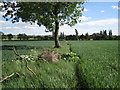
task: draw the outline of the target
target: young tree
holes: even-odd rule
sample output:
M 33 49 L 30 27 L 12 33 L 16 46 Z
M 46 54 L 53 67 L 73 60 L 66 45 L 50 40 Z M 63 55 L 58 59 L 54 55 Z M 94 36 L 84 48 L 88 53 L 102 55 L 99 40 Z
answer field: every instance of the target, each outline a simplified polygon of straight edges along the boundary
M 38 35 L 37 38 L 37 40 L 42 40 L 42 36 Z
M 80 35 L 79 40 L 81 39 L 84 40 L 84 35 L 82 35 L 84 34 Z
M 109 40 L 112 40 L 113 39 L 112 34 L 112 30 L 109 30 Z
M 88 40 L 89 40 L 89 34 L 87 32 L 85 35 L 85 39 Z
M 107 31 L 105 30 L 103 30 L 103 39 L 106 40 L 107 40 Z
M 2 36 L 5 34 L 2 32 L 0 32 L 0 40 L 2 40 Z
M 112 36 L 112 30 L 109 30 L 109 36 Z
M 2 40 L 5 39 L 6 40 L 7 39 L 7 35 L 3 34 L 2 35 Z
M 23 34 L 19 34 L 17 35 L 17 39 L 24 40 L 28 40 L 28 38 L 26 34 L 25 33 Z
M 27 36 L 24 32 L 23 36 L 23 40 L 27 40 Z
M 76 40 L 78 40 L 78 32 L 76 28 L 75 30 L 76 36 Z
M 60 39 L 63 39 L 63 34 L 64 33 L 60 32 Z
M 65 38 L 64 33 L 63 31 L 63 36 L 62 34 L 63 40 Z
M 23 23 L 24 22 L 30 22 L 31 24 L 33 23 L 37 23 L 37 25 L 40 25 L 38 26 L 44 25 L 48 31 L 55 31 L 55 48 L 59 48 L 60 46 L 58 34 L 59 30 L 59 25 L 69 24 L 67 25 L 72 26 L 81 21 L 80 18 L 82 15 L 81 11 L 85 10 L 84 9 L 83 5 L 84 3 L 84 1 L 80 2 L 31 2 L 33 3 L 29 2 L 4 2 L 3 10 L 5 10 L 8 12 L 3 16 L 6 20 L 7 22 L 10 18 L 12 22 L 12 23 L 19 22 L 21 19 Z M 11 8 L 10 10 L 8 9 Z
M 104 34 L 102 33 L 104 32 L 100 31 L 100 35 Z
M 103 32 L 101 30 L 99 35 L 100 39 L 101 40 L 102 40 Z
M 18 34 L 17 37 L 17 39 L 21 40 L 23 36 L 22 34 Z

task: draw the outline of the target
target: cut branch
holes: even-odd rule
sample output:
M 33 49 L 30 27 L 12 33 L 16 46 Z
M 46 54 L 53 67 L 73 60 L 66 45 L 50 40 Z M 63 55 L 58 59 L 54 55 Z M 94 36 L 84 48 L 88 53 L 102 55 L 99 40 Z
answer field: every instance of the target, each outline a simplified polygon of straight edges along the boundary
M 1 83 L 11 77 L 15 75 L 21 76 L 20 75 L 20 74 L 16 72 L 17 73 L 12 73 L 11 75 L 7 76 L 0 81 L 0 83 Z
M 13 49 L 14 53 L 22 59 L 24 59 L 25 63 L 27 64 L 25 65 L 27 69 L 31 72 L 37 77 L 36 73 L 31 69 L 28 67 L 28 63 L 26 59 L 27 58 L 23 58 L 20 54 L 19 55 L 16 51 L 14 46 Z

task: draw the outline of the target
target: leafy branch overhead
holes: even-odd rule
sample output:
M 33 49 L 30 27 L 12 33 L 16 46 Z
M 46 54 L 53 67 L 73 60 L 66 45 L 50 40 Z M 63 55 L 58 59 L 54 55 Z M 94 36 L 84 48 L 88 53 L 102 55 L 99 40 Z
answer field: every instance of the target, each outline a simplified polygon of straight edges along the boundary
M 57 20 L 61 26 L 62 25 L 67 24 L 71 26 L 75 25 L 76 23 L 81 21 L 80 18 L 82 15 L 81 11 L 85 10 L 83 6 L 84 2 L 38 2 L 40 3 L 36 2 L 16 2 L 18 3 L 14 2 L 4 2 L 3 9 L 4 10 L 8 11 L 7 12 L 3 17 L 7 20 L 6 21 L 10 20 L 13 22 L 11 23 L 20 22 L 18 21 L 22 20 L 22 22 L 30 22 L 31 24 L 33 23 L 37 23 L 39 26 L 44 25 L 47 29 L 47 30 L 51 31 L 55 30 L 55 21 Z

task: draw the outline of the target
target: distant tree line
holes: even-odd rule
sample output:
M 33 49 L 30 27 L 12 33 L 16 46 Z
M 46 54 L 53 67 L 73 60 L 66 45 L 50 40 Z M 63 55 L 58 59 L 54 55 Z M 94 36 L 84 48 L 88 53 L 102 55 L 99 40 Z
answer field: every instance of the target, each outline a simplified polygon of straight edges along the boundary
M 75 29 L 75 33 L 77 34 L 73 35 L 64 35 L 64 32 L 61 32 L 59 36 L 59 39 L 62 40 L 120 40 L 120 36 L 113 36 L 112 34 L 112 30 L 109 30 L 109 34 L 107 36 L 107 30 L 100 31 L 100 33 L 94 33 L 91 35 L 90 36 L 87 32 L 84 36 L 84 34 L 80 35 L 78 35 L 78 33 L 77 29 Z M 12 35 L 11 33 L 6 35 L 2 32 L 0 32 L 0 39 L 3 40 L 54 40 L 54 35 L 55 35 L 53 31 L 52 35 L 46 35 L 44 36 L 40 35 L 34 36 L 36 35 L 26 35 L 25 33 L 16 35 Z
M 65 38 L 66 40 L 120 40 L 120 36 L 115 36 L 115 35 L 114 36 L 112 35 L 112 30 L 109 30 L 109 34 L 107 35 L 107 30 L 100 31 L 100 33 L 93 33 L 92 35 L 90 35 L 87 33 L 85 35 L 82 34 L 82 35 L 78 36 L 78 31 L 75 29 L 76 35 L 68 35 L 68 36 L 66 36 L 66 38 Z M 79 37 L 79 38 L 78 38 Z

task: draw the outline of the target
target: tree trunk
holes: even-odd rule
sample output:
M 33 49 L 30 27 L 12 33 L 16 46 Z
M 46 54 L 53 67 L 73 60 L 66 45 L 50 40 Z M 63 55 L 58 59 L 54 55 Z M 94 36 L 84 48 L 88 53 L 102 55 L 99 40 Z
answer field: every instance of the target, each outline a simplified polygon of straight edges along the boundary
M 59 23 L 57 19 L 55 22 L 55 48 L 60 48 L 59 37 L 58 35 L 59 31 Z
M 55 17 L 55 48 L 60 48 L 59 37 L 58 35 L 59 31 L 59 27 L 58 14 L 58 10 L 59 12 L 58 8 L 58 4 L 59 4 L 58 2 L 55 6 L 55 9 L 53 13 L 54 13 Z

